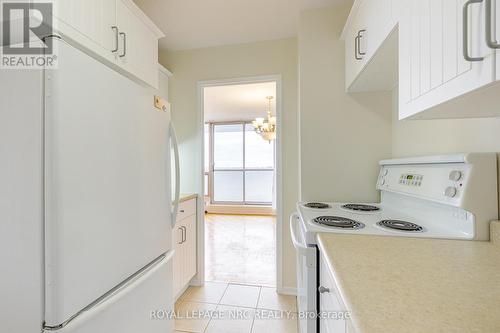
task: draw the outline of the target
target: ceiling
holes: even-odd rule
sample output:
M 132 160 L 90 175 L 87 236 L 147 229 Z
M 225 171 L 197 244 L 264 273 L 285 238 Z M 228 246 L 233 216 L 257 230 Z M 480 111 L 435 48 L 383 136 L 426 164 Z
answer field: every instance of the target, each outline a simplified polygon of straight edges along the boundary
M 345 3 L 352 3 L 352 0 L 134 0 L 167 36 L 160 41 L 160 48 L 173 51 L 245 43 L 297 36 L 299 13 L 303 10 L 325 7 L 331 5 Z
M 258 117 L 266 117 L 268 108 L 267 96 L 271 96 L 276 97 L 276 82 L 269 82 L 267 83 L 258 83 L 238 85 L 232 85 L 212 87 L 205 88 L 204 93 L 204 109 L 206 122 L 221 122 L 247 120 L 252 120 Z M 272 114 L 275 115 L 275 100 L 273 100 L 272 107 Z

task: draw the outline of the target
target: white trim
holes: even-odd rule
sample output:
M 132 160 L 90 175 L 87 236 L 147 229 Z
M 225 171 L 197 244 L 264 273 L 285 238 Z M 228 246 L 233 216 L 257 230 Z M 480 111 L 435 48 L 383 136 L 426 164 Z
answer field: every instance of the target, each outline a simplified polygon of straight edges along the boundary
M 282 200 L 283 196 L 282 165 L 282 156 L 283 152 L 282 141 L 282 77 L 278 73 L 277 75 L 257 76 L 249 77 L 199 81 L 197 84 L 198 96 L 198 135 L 200 135 L 201 149 L 201 167 L 200 174 L 201 184 L 200 195 L 204 194 L 204 142 L 204 88 L 208 87 L 234 85 L 271 82 L 276 82 L 276 107 L 277 127 L 276 150 L 276 163 L 275 167 L 276 173 L 276 262 L 277 285 L 276 288 L 278 292 L 286 294 L 291 292 L 295 289 L 283 288 L 283 207 Z M 203 201 L 199 199 L 198 212 L 200 217 L 198 227 L 198 258 L 204 258 L 204 212 Z M 205 278 L 205 260 L 198 260 L 198 273 L 193 283 L 197 285 L 203 285 Z
M 172 77 L 173 75 L 173 73 L 165 67 L 159 63 L 158 62 L 158 67 L 159 71 L 163 73 L 169 77 Z
M 126 6 L 143 22 L 158 39 L 165 37 L 165 35 L 163 31 L 159 29 L 155 23 L 145 14 L 139 6 L 135 4 L 136 3 L 132 0 L 118 0 L 120 1 Z

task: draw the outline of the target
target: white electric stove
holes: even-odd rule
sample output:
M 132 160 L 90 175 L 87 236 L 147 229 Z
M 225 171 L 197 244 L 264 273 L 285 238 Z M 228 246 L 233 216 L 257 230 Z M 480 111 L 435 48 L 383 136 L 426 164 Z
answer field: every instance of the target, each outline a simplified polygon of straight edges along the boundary
M 298 299 L 299 311 L 313 313 L 317 311 L 317 256 L 316 237 L 318 233 L 341 233 L 395 237 L 412 237 L 454 239 L 484 241 L 489 239 L 489 223 L 498 219 L 498 174 L 496 153 L 472 153 L 465 154 L 386 160 L 380 162 L 380 171 L 376 186 L 381 193 L 381 203 L 351 203 L 302 202 L 297 204 L 297 212 L 290 217 L 290 224 L 292 240 L 297 251 L 298 277 Z M 310 317 L 300 321 L 300 333 L 316 333 L 317 321 Z

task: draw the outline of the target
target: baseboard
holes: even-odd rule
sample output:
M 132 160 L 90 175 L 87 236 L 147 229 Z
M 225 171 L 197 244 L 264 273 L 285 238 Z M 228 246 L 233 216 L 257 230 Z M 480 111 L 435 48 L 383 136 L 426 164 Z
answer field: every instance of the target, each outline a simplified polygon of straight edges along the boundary
M 231 205 L 206 205 L 205 208 L 205 212 L 208 212 L 210 214 L 226 214 L 249 215 L 263 215 L 276 216 L 276 210 L 269 206 L 253 206 L 247 205 L 249 206 Z
M 180 292 L 176 295 L 174 295 L 174 303 L 178 301 L 181 296 L 186 292 L 190 285 L 191 284 L 188 284 L 182 288 Z
M 294 296 L 297 296 L 297 290 L 296 288 L 288 287 L 281 287 L 283 288 L 278 288 L 277 293 L 278 291 L 278 294 Z
M 204 282 L 200 281 L 200 280 L 195 278 L 191 280 L 189 285 L 191 286 L 200 287 L 204 285 Z

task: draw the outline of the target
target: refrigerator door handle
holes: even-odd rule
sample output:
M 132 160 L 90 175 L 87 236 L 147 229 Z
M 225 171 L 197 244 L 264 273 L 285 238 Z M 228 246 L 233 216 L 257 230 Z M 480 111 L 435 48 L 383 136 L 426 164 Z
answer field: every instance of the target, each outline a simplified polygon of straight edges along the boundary
M 179 154 L 179 150 L 177 137 L 175 129 L 172 123 L 170 125 L 171 139 L 173 147 L 174 152 L 175 164 L 175 192 L 174 205 L 172 215 L 172 227 L 176 224 L 177 215 L 178 215 L 180 195 L 180 171 Z
M 172 250 L 160 256 L 148 264 L 139 271 L 125 280 L 91 303 L 64 322 L 56 326 L 45 326 L 42 328 L 46 331 L 56 331 L 65 327 L 75 320 L 77 320 L 85 315 L 88 317 L 100 311 L 108 305 L 123 297 L 131 290 L 132 290 L 146 280 L 158 270 L 162 264 L 170 261 L 176 251 Z

